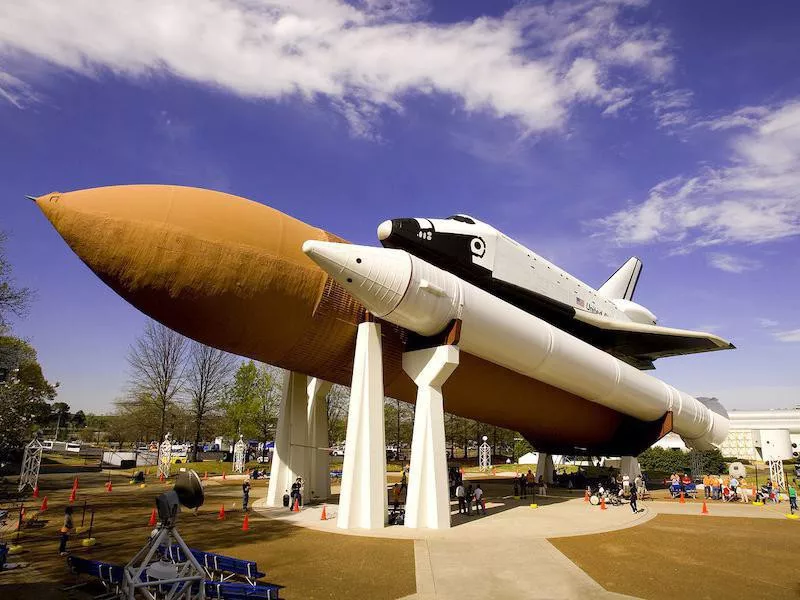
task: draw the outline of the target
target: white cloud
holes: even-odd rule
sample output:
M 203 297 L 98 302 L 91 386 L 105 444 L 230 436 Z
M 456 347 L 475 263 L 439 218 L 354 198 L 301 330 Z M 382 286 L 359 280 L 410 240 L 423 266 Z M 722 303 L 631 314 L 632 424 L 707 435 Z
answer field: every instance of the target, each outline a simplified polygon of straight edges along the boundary
M 774 108 L 752 107 L 705 123 L 710 129 L 735 131 L 728 141 L 731 157 L 727 165 L 703 169 L 691 176 L 679 176 L 662 182 L 652 188 L 646 200 L 592 223 L 602 234 L 623 245 L 659 242 L 679 242 L 683 249 L 736 242 L 761 243 L 794 236 L 800 233 L 800 98 Z
M 18 78 L 0 69 L 0 99 L 3 99 L 21 109 L 38 99 L 36 95 L 28 85 Z
M 757 321 L 761 327 L 766 328 L 773 328 L 778 326 L 779 322 L 775 320 L 767 318 L 758 318 Z
M 800 329 L 791 330 L 780 332 L 775 332 L 774 336 L 778 341 L 785 342 L 800 342 Z
M 688 125 L 692 114 L 691 109 L 693 94 L 690 90 L 684 89 L 675 89 L 673 90 L 656 90 L 651 93 L 651 98 L 653 110 L 659 127 L 666 129 Z
M 747 258 L 724 253 L 709 253 L 707 257 L 710 266 L 731 273 L 739 273 L 760 268 L 761 264 L 759 261 Z
M 364 0 L 350 4 L 340 0 L 245 0 L 237 3 L 218 0 L 114 0 L 73 0 L 67 3 L 29 0 L 0 3 L 0 56 L 5 55 L 30 63 L 31 56 L 86 76 L 100 77 L 107 73 L 144 80 L 154 76 L 169 75 L 216 86 L 246 97 L 279 99 L 290 96 L 312 101 L 325 97 L 344 114 L 356 132 L 366 133 L 382 110 L 401 111 L 405 94 L 440 94 L 453 96 L 465 110 L 516 120 L 527 133 L 560 129 L 575 103 L 588 103 L 613 114 L 643 81 L 660 81 L 672 67 L 665 33 L 646 25 L 632 25 L 620 16 L 626 2 L 557 2 L 546 6 L 521 4 L 499 18 L 483 18 L 452 24 L 436 24 L 420 21 L 428 6 L 419 0 Z

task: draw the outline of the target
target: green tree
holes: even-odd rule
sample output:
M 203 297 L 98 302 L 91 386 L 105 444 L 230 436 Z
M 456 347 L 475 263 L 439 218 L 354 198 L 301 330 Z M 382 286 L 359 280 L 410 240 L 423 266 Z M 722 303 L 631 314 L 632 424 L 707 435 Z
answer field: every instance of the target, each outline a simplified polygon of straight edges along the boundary
M 0 384 L 0 460 L 8 460 L 34 433 L 42 425 L 47 422 L 51 412 L 50 403 L 56 395 L 56 385 L 51 385 L 44 377 L 41 367 L 36 360 L 35 350 L 24 341 L 17 339 L 11 340 L 5 339 L 4 343 L 6 347 L 16 347 L 19 351 L 16 356 L 19 362 L 9 363 L 10 368 L 5 378 Z
M 339 445 L 345 441 L 348 409 L 349 408 L 350 388 L 336 384 L 332 386 L 326 398 L 326 403 L 328 423 L 328 433 L 329 445 L 334 446 Z
M 261 441 L 265 442 L 275 438 L 281 394 L 281 384 L 284 374 L 282 370 L 263 364 L 258 366 L 258 372 L 256 382 L 256 391 L 258 410 L 255 416 L 255 421 Z
M 225 416 L 225 433 L 231 437 L 237 438 L 240 434 L 248 438 L 257 435 L 259 431 L 257 424 L 259 411 L 261 407 L 259 393 L 259 370 L 254 361 L 251 360 L 241 363 L 234 376 L 233 384 L 228 387 L 220 404 Z

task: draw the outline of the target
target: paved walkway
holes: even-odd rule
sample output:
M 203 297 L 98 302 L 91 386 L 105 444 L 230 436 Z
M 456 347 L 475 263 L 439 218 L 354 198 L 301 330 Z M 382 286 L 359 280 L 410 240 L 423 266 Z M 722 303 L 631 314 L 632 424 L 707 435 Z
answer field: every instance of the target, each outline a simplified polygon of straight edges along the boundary
M 700 515 L 701 504 L 664 501 L 648 501 L 641 512 L 634 515 L 627 504 L 603 511 L 578 499 L 547 499 L 534 509 L 520 501 L 507 498 L 487 502 L 488 516 L 466 517 L 457 514 L 457 506 L 452 504 L 453 526 L 447 530 L 414 530 L 399 526 L 376 531 L 343 531 L 336 527 L 336 504 L 326 504 L 327 521 L 320 520 L 322 506 L 305 507 L 299 514 L 284 509 L 264 508 L 264 500 L 257 501 L 254 508 L 263 514 L 302 526 L 347 535 L 414 539 L 417 593 L 403 600 L 464 600 L 492 598 L 516 599 L 543 598 L 555 600 L 576 598 L 613 600 L 630 597 L 608 592 L 549 543 L 547 538 L 592 534 L 634 526 L 647 521 L 659 513 Z M 715 503 L 708 506 L 714 516 L 785 518 L 784 505 L 759 507 Z

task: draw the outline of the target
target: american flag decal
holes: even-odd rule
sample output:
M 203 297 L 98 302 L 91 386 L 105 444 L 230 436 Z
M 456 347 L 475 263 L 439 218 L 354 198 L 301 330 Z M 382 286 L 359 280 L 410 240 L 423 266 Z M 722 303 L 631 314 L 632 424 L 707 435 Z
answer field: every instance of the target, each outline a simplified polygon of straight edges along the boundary
M 580 298 L 576 298 L 576 302 L 578 306 L 583 307 L 585 307 L 585 302 Z

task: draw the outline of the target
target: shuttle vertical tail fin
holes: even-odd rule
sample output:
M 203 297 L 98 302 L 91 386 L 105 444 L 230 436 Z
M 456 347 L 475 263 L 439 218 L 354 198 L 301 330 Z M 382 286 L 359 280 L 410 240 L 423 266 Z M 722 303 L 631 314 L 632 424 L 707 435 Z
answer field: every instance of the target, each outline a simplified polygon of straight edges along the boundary
M 634 293 L 642 268 L 642 261 L 636 257 L 631 257 L 599 288 L 598 293 L 610 299 L 617 299 L 632 300 Z

